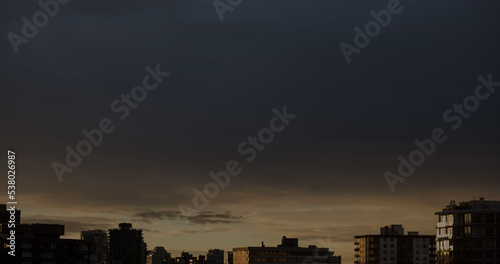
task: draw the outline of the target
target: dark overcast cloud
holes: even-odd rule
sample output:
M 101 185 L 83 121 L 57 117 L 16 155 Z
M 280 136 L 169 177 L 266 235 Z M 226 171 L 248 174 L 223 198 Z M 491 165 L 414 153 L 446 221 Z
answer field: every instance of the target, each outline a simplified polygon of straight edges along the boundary
M 498 200 L 499 169 L 500 95 L 495 93 L 455 131 L 446 130 L 450 139 L 392 194 L 383 177 L 384 171 L 397 169 L 397 155 L 406 155 L 415 148 L 413 140 L 427 138 L 435 127 L 449 128 L 442 117 L 444 111 L 474 93 L 478 76 L 492 74 L 494 80 L 500 81 L 499 1 L 401 1 L 404 11 L 393 16 L 390 24 L 347 64 L 339 48 L 342 41 L 353 44 L 354 26 L 362 27 L 372 18 L 368 11 L 385 9 L 387 1 L 354 1 L 246 0 L 220 22 L 210 1 L 71 1 L 15 55 L 6 36 L 10 32 L 20 33 L 22 16 L 31 17 L 39 8 L 35 1 L 8 1 L 0 4 L 1 59 L 0 64 L 1 146 L 17 149 L 19 168 L 19 199 L 29 217 L 22 220 L 54 222 L 59 219 L 73 232 L 83 228 L 112 228 L 120 221 L 138 220 L 137 225 L 149 232 L 146 236 L 150 244 L 160 244 L 169 236 L 176 236 L 176 250 L 207 250 L 213 241 L 223 241 L 220 247 L 242 246 L 291 233 L 312 243 L 329 233 L 336 251 L 352 258 L 352 237 L 357 232 L 376 232 L 378 227 L 397 220 L 413 229 L 433 232 L 434 213 L 452 199 L 469 199 L 474 195 Z M 172 74 L 135 109 L 127 119 L 116 123 L 117 127 L 89 157 L 60 183 L 52 171 L 51 162 L 64 160 L 66 145 L 75 146 L 83 137 L 80 130 L 96 128 L 100 119 L 117 117 L 110 109 L 111 102 L 141 83 L 147 65 L 157 65 Z M 243 160 L 236 150 L 239 143 L 269 124 L 273 108 L 281 109 L 286 105 L 289 113 L 298 115 L 252 163 L 242 163 L 243 170 L 204 211 L 183 221 L 176 205 L 192 201 L 192 187 L 202 188 L 210 179 L 207 172 L 222 170 L 229 159 Z M 96 225 L 94 219 L 74 220 L 88 214 L 106 219 Z M 373 214 L 372 223 L 362 216 Z M 249 232 L 235 239 L 237 232 Z

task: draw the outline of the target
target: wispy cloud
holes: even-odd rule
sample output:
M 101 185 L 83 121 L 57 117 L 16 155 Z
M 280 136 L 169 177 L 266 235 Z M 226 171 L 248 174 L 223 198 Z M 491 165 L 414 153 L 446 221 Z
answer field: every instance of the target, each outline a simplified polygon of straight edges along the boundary
M 154 220 L 186 220 L 193 224 L 198 224 L 202 225 L 209 224 L 224 224 L 241 223 L 243 217 L 240 215 L 234 215 L 230 212 L 219 213 L 208 211 L 202 211 L 192 216 L 183 216 L 180 211 L 164 210 L 166 211 L 144 210 L 140 210 L 142 211 L 131 216 L 137 218 L 136 220 L 144 222 L 150 223 Z

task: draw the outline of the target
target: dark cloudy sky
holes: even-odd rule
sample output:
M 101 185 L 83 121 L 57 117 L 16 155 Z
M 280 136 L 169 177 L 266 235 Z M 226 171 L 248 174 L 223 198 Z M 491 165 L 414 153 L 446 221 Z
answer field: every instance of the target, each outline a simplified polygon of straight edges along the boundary
M 110 229 L 125 220 L 144 230 L 148 246 L 164 246 L 170 251 L 188 250 L 194 252 L 260 244 L 275 245 L 283 235 L 299 237 L 302 245 L 314 244 L 330 247 L 348 263 L 353 261 L 353 235 L 378 232 L 378 227 L 393 223 L 433 235 L 436 220 L 433 214 L 452 200 L 469 200 L 475 195 L 499 201 L 500 94 L 492 93 L 455 132 L 442 119 L 445 111 L 474 93 L 480 75 L 500 81 L 500 3 L 496 1 L 400 1 L 404 11 L 393 16 L 391 21 L 348 65 L 339 47 L 341 41 L 353 45 L 354 27 L 364 27 L 372 18 L 369 11 L 385 9 L 388 1 L 282 0 L 245 0 L 220 22 L 211 0 L 114 1 L 71 1 L 15 54 L 7 36 L 9 32 L 21 34 L 22 16 L 30 18 L 40 9 L 36 1 L 3 1 L 0 5 L 1 58 L 0 62 L 1 112 L 1 149 L 13 148 L 17 151 L 18 171 L 18 199 L 24 222 L 64 223 L 68 237 L 77 237 L 79 231 L 90 228 Z M 60 183 L 51 168 L 52 161 L 64 162 L 67 144 L 73 147 L 84 138 L 80 130 L 96 128 L 101 118 L 118 118 L 110 109 L 111 102 L 141 83 L 147 66 L 157 64 L 171 75 L 122 121 L 116 121 L 116 129 Z M 398 155 L 407 156 L 415 147 L 413 140 L 428 138 L 435 127 L 443 127 L 449 138 L 392 194 L 382 174 L 386 171 L 397 172 Z M 211 180 L 207 172 L 225 169 L 226 161 L 241 160 L 243 171 L 199 214 L 186 218 L 178 213 L 178 204 L 191 202 L 194 187 L 201 188 Z M 286 104 L 288 112 L 298 116 L 249 164 L 236 150 L 240 142 L 267 126 L 275 108 L 282 109 Z

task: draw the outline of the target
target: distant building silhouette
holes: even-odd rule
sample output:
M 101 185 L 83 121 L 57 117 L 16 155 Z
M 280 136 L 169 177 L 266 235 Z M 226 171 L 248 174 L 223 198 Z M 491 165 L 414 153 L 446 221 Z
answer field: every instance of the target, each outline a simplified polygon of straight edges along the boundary
M 500 263 L 500 201 L 487 201 L 482 198 L 478 200 L 474 200 L 467 202 L 462 202 L 458 205 L 453 201 L 440 212 L 435 213 L 439 217 L 437 225 L 437 257 L 438 263 L 448 264 L 451 263 L 459 264 L 466 263 L 483 263 L 487 264 Z
M 132 223 L 120 223 L 118 229 L 109 229 L 109 254 L 108 256 L 110 264 L 146 264 L 146 245 L 143 238 L 142 230 L 132 229 Z
M 306 248 L 302 247 L 298 247 L 298 238 L 286 238 L 285 235 L 282 239 L 282 244 L 275 247 L 265 247 L 263 243 L 261 247 L 243 247 L 233 248 L 233 264 L 262 264 L 283 263 L 285 262 L 289 264 L 340 264 L 341 260 L 340 256 L 333 256 L 333 252 L 326 248 L 319 248 L 312 245 Z
M 90 264 L 106 264 L 107 259 L 108 243 L 108 236 L 106 232 L 102 230 L 90 230 L 86 231 L 81 231 L 81 240 L 88 241 L 91 243 L 90 254 Z
M 380 228 L 380 235 L 367 235 L 355 236 L 355 264 L 398 264 L 402 263 L 407 264 L 435 264 L 435 236 L 429 235 L 419 235 L 418 232 L 409 232 L 405 236 L 403 225 L 392 225 Z
M 207 263 L 206 256 L 204 255 L 199 255 L 197 258 L 195 263 L 198 264 L 205 264 Z
M 227 264 L 233 264 L 233 256 L 234 252 L 232 251 L 228 251 L 227 254 Z
M 216 249 L 211 249 L 207 251 L 206 263 L 209 264 L 224 264 L 224 250 Z
M 196 262 L 196 258 L 192 257 L 194 256 L 188 252 L 183 252 L 185 251 L 181 252 L 181 256 L 175 258 L 175 264 L 195 264 Z

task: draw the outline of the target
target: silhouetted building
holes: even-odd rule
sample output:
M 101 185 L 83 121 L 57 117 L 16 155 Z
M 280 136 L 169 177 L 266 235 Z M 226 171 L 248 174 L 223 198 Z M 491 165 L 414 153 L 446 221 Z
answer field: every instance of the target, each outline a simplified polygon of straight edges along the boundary
M 10 206 L 8 208 L 6 204 L 0 204 L 0 240 L 1 244 L 0 249 L 0 263 L 4 263 L 7 256 L 8 249 L 4 247 L 4 243 L 8 242 L 7 238 L 10 231 L 9 224 L 13 228 L 20 225 L 20 219 L 21 215 L 20 210 L 7 210 Z
M 147 257 L 147 264 L 174 264 L 171 260 L 171 254 L 166 251 L 164 247 L 155 247 L 155 248 Z
M 81 231 L 81 239 L 85 241 L 89 241 L 91 245 L 90 252 L 90 262 L 93 264 L 105 264 L 107 260 L 108 242 L 108 237 L 106 232 L 102 230 L 90 230 L 86 231 Z
M 404 236 L 404 228 L 400 225 L 392 225 L 380 228 L 380 235 L 369 235 L 355 236 L 355 264 L 431 264 L 435 263 L 435 236 L 429 235 L 419 235 L 418 232 L 409 232 Z
M 110 264 L 146 264 L 146 246 L 143 239 L 142 230 L 132 229 L 132 224 L 128 223 L 120 223 L 118 229 L 109 229 L 109 250 L 108 255 Z
M 195 264 L 196 262 L 196 258 L 192 257 L 194 256 L 188 252 L 184 252 L 183 250 L 180 257 L 176 257 L 175 260 L 175 264 Z
M 298 246 L 298 238 L 286 238 L 285 235 L 282 239 L 282 244 L 275 247 L 265 247 L 263 243 L 261 247 L 245 247 L 233 248 L 233 264 L 270 264 L 274 263 L 279 264 L 283 262 L 301 264 L 309 263 L 322 264 L 340 264 L 340 256 L 333 256 L 333 251 L 331 251 L 327 248 L 321 248 L 311 245 L 307 248 Z
M 64 234 L 64 225 L 50 224 L 21 224 L 16 227 L 16 242 L 15 253 L 16 257 L 7 256 L 4 263 L 51 263 L 55 264 L 72 263 L 90 263 L 90 242 L 86 241 L 71 239 L 61 239 L 60 236 Z M 2 247 L 6 246 L 4 241 L 2 241 Z
M 11 207 L 9 206 L 11 205 L 1 204 L 0 205 L 0 224 L 7 226 L 8 224 L 11 219 L 11 215 L 13 215 L 15 216 L 15 218 L 13 222 L 15 225 L 19 225 L 21 221 L 20 222 L 21 216 L 21 211 L 19 210 L 12 210 L 15 212 L 12 214 L 10 210 L 6 210 Z
M 228 251 L 227 254 L 227 264 L 233 264 L 233 256 L 234 252 L 232 251 Z
M 90 243 L 85 241 L 70 239 L 61 239 L 60 236 L 64 234 L 64 225 L 46 224 L 20 224 L 21 214 L 21 210 L 7 210 L 11 207 L 10 205 L 0 204 L 0 263 L 51 263 L 55 264 L 64 263 L 90 263 Z M 7 246 L 10 244 L 9 235 L 11 237 L 9 225 L 13 228 L 15 223 L 15 258 L 7 253 L 12 250 Z
M 206 260 L 207 264 L 224 264 L 224 250 L 216 249 L 210 249 L 207 253 L 207 255 Z
M 447 264 L 452 263 L 456 264 L 467 263 L 482 263 L 487 264 L 500 263 L 500 201 L 485 201 L 483 197 L 478 200 L 474 200 L 467 202 L 462 202 L 458 205 L 453 201 L 440 212 L 435 213 L 439 218 L 437 225 L 437 255 L 438 263 L 442 263 Z
M 206 256 L 204 255 L 199 255 L 196 260 L 196 264 L 205 264 L 207 263 Z

